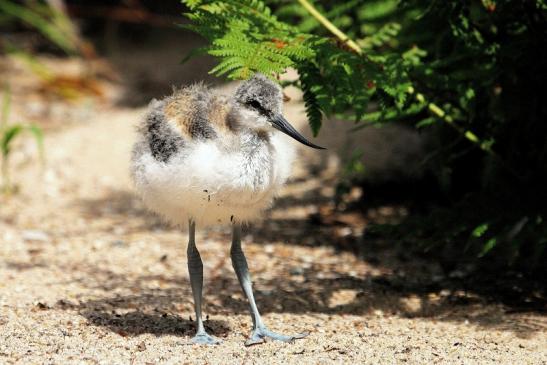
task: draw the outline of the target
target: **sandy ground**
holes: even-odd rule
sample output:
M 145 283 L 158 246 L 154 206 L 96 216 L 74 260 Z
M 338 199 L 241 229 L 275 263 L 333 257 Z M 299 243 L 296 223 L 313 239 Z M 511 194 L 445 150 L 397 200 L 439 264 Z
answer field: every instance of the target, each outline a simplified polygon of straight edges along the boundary
M 399 208 L 382 207 L 369 219 L 348 214 L 337 217 L 334 223 L 327 216 L 338 164 L 333 151 L 317 154 L 303 149 L 292 179 L 265 221 L 247 229 L 244 243 L 255 285 L 258 304 L 270 329 L 287 333 L 310 331 L 310 336 L 291 344 L 272 342 L 248 348 L 243 345 L 252 325 L 228 256 L 230 238 L 227 227 L 198 232 L 197 240 L 205 265 L 205 309 L 207 328 L 224 342 L 216 347 L 201 347 L 186 344 L 194 332 L 192 299 L 186 270 L 185 233 L 167 226 L 147 212 L 134 195 L 128 175 L 128 161 L 136 122 L 144 112 L 142 108 L 92 106 L 85 120 L 46 134 L 47 163 L 42 172 L 22 157 L 16 159 L 14 178 L 19 181 L 22 190 L 17 196 L 0 198 L 0 364 L 182 364 L 271 364 L 316 364 L 347 363 L 364 364 L 425 363 L 458 364 L 547 364 L 547 320 L 542 314 L 517 312 L 468 292 L 424 288 L 421 279 L 442 274 L 437 266 L 414 259 L 399 259 L 388 250 L 377 250 L 375 243 L 361 239 L 368 219 L 380 220 Z M 295 97 L 287 106 L 287 117 L 302 128 L 305 122 L 302 106 Z M 346 242 L 359 242 L 375 255 L 372 261 L 345 249 Z M 328 129 L 322 142 L 334 146 Z

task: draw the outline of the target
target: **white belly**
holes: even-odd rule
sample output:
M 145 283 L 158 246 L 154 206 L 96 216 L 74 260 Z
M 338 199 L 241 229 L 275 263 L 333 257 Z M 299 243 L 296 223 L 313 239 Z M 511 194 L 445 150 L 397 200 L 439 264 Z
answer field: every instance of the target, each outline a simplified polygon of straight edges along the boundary
M 133 174 L 137 190 L 141 194 L 146 205 L 152 210 L 160 214 L 172 223 L 183 225 L 191 218 L 200 226 L 228 223 L 233 219 L 241 222 L 252 221 L 260 218 L 260 213 L 271 205 L 273 198 L 289 176 L 293 155 L 292 146 L 285 136 L 275 133 L 268 143 L 253 149 L 251 157 L 242 151 L 226 152 L 210 141 L 193 143 L 165 163 L 156 161 L 146 148 L 133 160 Z

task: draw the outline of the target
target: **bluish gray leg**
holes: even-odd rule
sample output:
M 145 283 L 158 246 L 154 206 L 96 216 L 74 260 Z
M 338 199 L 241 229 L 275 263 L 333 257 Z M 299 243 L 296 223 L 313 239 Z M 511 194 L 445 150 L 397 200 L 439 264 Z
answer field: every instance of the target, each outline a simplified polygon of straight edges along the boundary
M 256 305 L 252 288 L 252 284 L 246 259 L 241 247 L 241 226 L 238 224 L 233 224 L 233 236 L 231 250 L 231 256 L 232 264 L 244 293 L 249 302 L 253 325 L 251 336 L 245 343 L 246 346 L 257 344 L 264 343 L 266 338 L 287 342 L 292 342 L 293 340 L 305 337 L 308 334 L 300 334 L 289 336 L 275 333 L 266 328 L 262 320 Z
M 194 299 L 195 315 L 196 315 L 197 327 L 196 335 L 192 338 L 190 342 L 196 344 L 203 344 L 212 345 L 221 343 L 221 341 L 209 335 L 205 330 L 202 319 L 201 307 L 203 278 L 203 264 L 198 250 L 195 244 L 195 223 L 192 221 L 189 222 L 189 240 L 187 250 L 188 267 L 192 291 Z

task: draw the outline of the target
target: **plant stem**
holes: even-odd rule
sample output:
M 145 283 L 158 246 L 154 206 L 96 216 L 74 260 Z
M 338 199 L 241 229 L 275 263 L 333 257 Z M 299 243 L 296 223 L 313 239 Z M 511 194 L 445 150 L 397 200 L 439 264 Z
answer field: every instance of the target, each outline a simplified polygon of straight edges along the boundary
M 361 55 L 363 52 L 360 46 L 351 39 L 337 27 L 326 18 L 310 3 L 306 0 L 298 0 L 299 3 L 318 21 L 326 28 L 343 42 L 345 43 L 358 54 Z
M 494 155 L 494 153 L 491 149 L 490 146 L 479 139 L 476 134 L 469 130 L 462 128 L 454 123 L 454 119 L 438 106 L 435 104 L 427 101 L 424 95 L 420 93 L 416 93 L 413 87 L 409 87 L 407 91 L 409 94 L 413 95 L 418 102 L 427 104 L 428 109 L 430 113 L 436 116 L 452 127 L 461 134 L 469 141 L 476 145 L 482 150 L 490 154 Z
M 0 163 L 0 174 L 1 178 L 0 185 L 0 193 L 4 191 L 9 192 L 11 187 L 11 183 L 9 174 L 8 161 L 8 156 L 4 155 L 3 154 Z

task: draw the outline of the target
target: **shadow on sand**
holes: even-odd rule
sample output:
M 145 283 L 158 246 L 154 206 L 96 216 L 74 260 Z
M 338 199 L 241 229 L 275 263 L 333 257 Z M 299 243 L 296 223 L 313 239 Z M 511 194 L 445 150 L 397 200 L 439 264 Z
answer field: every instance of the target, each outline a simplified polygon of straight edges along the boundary
M 284 280 L 255 280 L 257 287 L 273 286 L 275 291 L 255 290 L 256 299 L 262 313 L 285 313 L 302 314 L 319 313 L 333 315 L 370 315 L 379 313 L 406 318 L 420 318 L 433 321 L 466 322 L 477 326 L 512 332 L 523 338 L 531 336 L 536 332 L 546 330 L 547 323 L 512 315 L 510 310 L 490 305 L 486 306 L 483 298 L 466 294 L 449 295 L 440 299 L 433 299 L 431 290 L 414 290 L 392 284 L 388 279 L 381 277 L 358 278 L 340 273 L 331 273 L 334 277 L 330 279 L 319 279 L 320 273 L 311 269 L 303 272 L 304 281 L 289 277 Z M 91 269 L 87 274 L 90 281 L 86 284 L 106 290 L 127 288 L 136 293 L 129 295 L 114 295 L 75 304 L 60 301 L 56 308 L 76 310 L 93 325 L 106 327 L 115 332 L 127 335 L 150 333 L 158 336 L 167 334 L 190 335 L 194 333 L 194 322 L 190 319 L 193 314 L 189 284 L 186 279 L 152 276 L 129 281 L 124 277 Z M 206 282 L 205 293 L 205 312 L 215 318 L 205 323 L 214 335 L 222 337 L 230 331 L 226 321 L 218 319 L 232 314 L 248 314 L 248 305 L 239 294 L 239 285 L 234 277 L 223 276 Z M 343 304 L 334 306 L 329 303 L 334 294 L 346 291 L 354 293 L 353 299 Z M 164 287 L 160 289 L 150 289 L 151 282 L 161 279 Z M 188 319 L 183 319 L 179 313 L 188 313 Z M 414 306 L 409 306 L 409 299 L 415 300 Z
M 403 318 L 420 318 L 432 321 L 464 322 L 481 327 L 513 332 L 518 336 L 525 338 L 547 329 L 547 323 L 520 315 L 511 315 L 517 308 L 500 305 L 492 305 L 492 301 L 475 292 L 463 290 L 455 283 L 434 284 L 385 276 L 367 276 L 359 278 L 339 270 L 328 270 L 313 266 L 280 278 L 266 279 L 257 274 L 254 279 L 256 288 L 274 288 L 270 290 L 255 289 L 255 297 L 262 313 L 324 314 L 335 315 L 361 315 L 365 316 L 381 314 L 387 316 L 395 316 Z M 151 275 L 128 279 L 125 275 L 90 267 L 77 269 L 83 271 L 85 279 L 80 284 L 93 289 L 99 289 L 109 294 L 103 297 L 74 304 L 60 301 L 58 308 L 77 311 L 93 325 L 105 327 L 123 335 L 137 335 L 142 333 L 189 335 L 194 333 L 192 298 L 189 283 L 186 277 L 166 275 Z M 248 305 L 240 294 L 239 285 L 232 271 L 224 268 L 218 276 L 206 278 L 205 287 L 205 313 L 215 318 L 206 324 L 214 335 L 223 337 L 231 330 L 222 317 L 248 313 Z M 331 299 L 340 293 L 350 293 L 351 297 L 340 304 L 333 304 Z M 190 317 L 183 319 L 180 313 L 185 313 Z
M 306 215 L 300 218 L 271 218 L 284 210 L 313 205 L 327 205 L 332 203 L 332 196 L 325 196 L 321 188 L 309 190 L 299 196 L 288 195 L 278 201 L 275 208 L 263 222 L 251 228 L 253 242 L 261 244 L 275 244 L 280 242 L 311 247 L 330 246 L 337 252 L 350 252 L 372 268 L 376 268 L 390 274 L 359 277 L 344 269 L 342 264 L 328 267 L 312 264 L 280 278 L 267 279 L 255 274 L 255 297 L 262 313 L 292 313 L 297 314 L 324 313 L 334 315 L 371 315 L 379 311 L 385 314 L 407 318 L 421 318 L 433 321 L 463 322 L 482 327 L 513 332 L 522 338 L 547 329 L 547 322 L 512 314 L 525 312 L 545 313 L 545 303 L 542 294 L 537 295 L 537 287 L 504 281 L 500 287 L 495 280 L 490 286 L 487 278 L 479 282 L 467 274 L 456 276 L 442 270 L 437 262 L 411 253 L 400 242 L 387 242 L 378 237 L 355 233 L 341 235 L 340 230 L 348 229 L 352 232 L 363 232 L 372 219 L 367 217 L 367 210 L 379 208 L 382 202 L 375 202 L 360 212 L 351 212 L 353 219 L 349 220 L 334 211 L 332 216 Z M 186 278 L 166 275 L 143 276 L 129 280 L 122 275 L 88 266 L 83 285 L 112 293 L 119 290 L 123 293 L 81 303 L 66 308 L 78 311 L 94 325 L 107 327 L 115 331 L 135 335 L 142 333 L 165 334 L 193 334 L 193 322 L 180 318 L 179 313 L 193 314 L 190 286 Z M 138 221 L 129 231 L 144 231 L 152 229 L 171 229 L 145 210 L 135 195 L 124 191 L 112 191 L 109 195 L 95 200 L 80 201 L 78 205 L 84 215 L 124 222 Z M 240 294 L 239 284 L 230 268 L 229 258 L 225 260 L 219 273 L 206 273 L 205 296 L 206 312 L 215 317 L 247 313 L 249 307 Z M 224 321 L 211 321 L 207 323 L 215 335 L 223 337 L 229 330 Z M 341 304 L 332 305 L 332 298 L 340 293 L 349 294 L 350 299 Z M 151 282 L 162 282 L 161 288 L 152 288 Z M 289 183 L 289 188 L 302 182 L 296 179 Z M 228 242 L 229 235 L 222 238 Z

